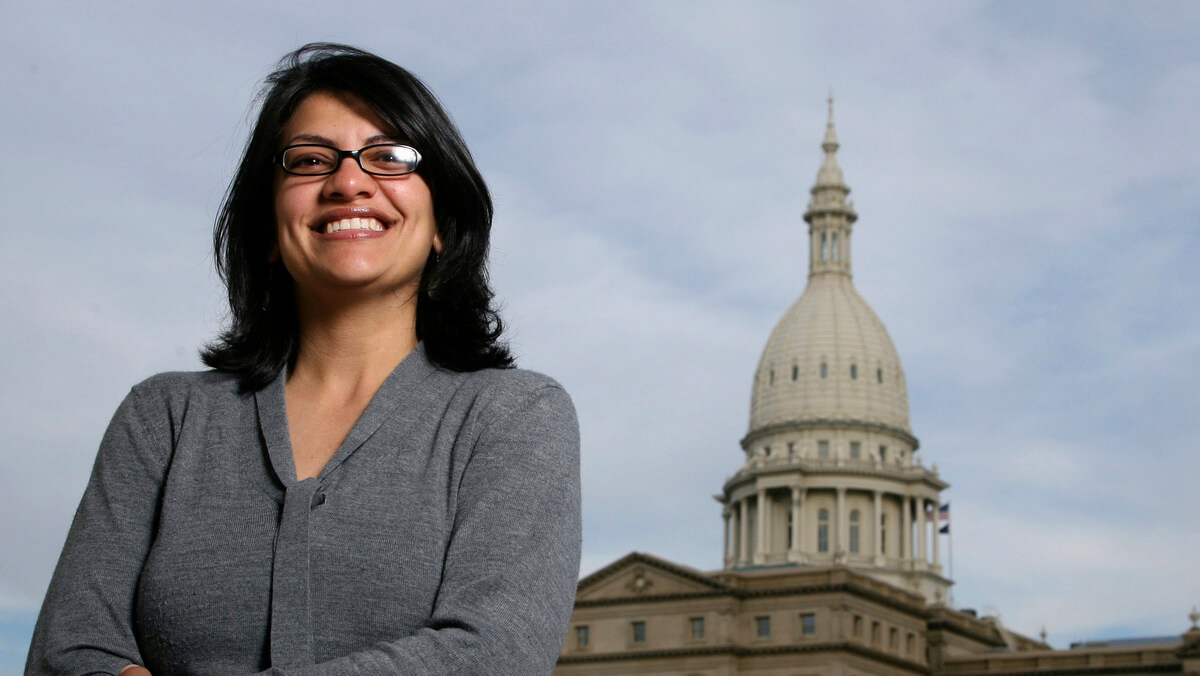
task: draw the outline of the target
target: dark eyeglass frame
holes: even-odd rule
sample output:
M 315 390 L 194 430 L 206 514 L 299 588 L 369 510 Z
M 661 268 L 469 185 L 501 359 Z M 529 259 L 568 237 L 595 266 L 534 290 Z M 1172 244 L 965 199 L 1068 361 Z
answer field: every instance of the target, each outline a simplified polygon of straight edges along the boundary
M 305 143 L 290 145 L 282 149 L 276 156 L 276 162 L 288 174 L 300 176 L 324 176 L 336 173 L 344 159 L 353 158 L 359 166 L 361 170 L 370 175 L 391 177 L 408 175 L 416 171 L 422 159 L 420 152 L 411 146 L 398 143 L 381 143 L 368 145 L 356 150 L 344 150 L 324 144 Z M 396 173 L 381 172 L 370 169 L 363 163 L 362 153 L 378 147 L 403 148 L 413 151 L 415 159 L 410 170 Z M 290 170 L 284 162 L 284 158 L 287 153 L 295 148 L 320 148 L 332 151 L 337 157 L 328 171 L 314 172 L 298 172 Z

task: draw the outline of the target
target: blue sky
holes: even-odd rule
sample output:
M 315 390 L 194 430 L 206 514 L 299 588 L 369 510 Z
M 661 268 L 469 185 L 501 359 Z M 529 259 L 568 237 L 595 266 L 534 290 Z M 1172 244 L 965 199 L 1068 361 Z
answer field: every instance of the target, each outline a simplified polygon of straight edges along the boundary
M 888 326 L 906 369 L 914 434 L 952 488 L 956 605 L 998 613 L 1012 629 L 1033 635 L 1044 625 L 1056 646 L 1087 638 L 1181 633 L 1200 594 L 1197 529 L 1200 350 L 1200 132 L 1193 119 L 1200 105 L 1200 8 L 1188 2 L 932 3 L 617 2 L 585 3 L 361 2 L 351 8 L 311 2 L 238 4 L 20 3 L 0 0 L 5 13 L 0 130 L 11 162 L 0 187 L 11 224 L 0 253 L 1 387 L 0 492 L 17 505 L 0 532 L 0 673 L 14 673 L 106 421 L 130 385 L 157 371 L 199 368 L 195 350 L 221 326 L 223 308 L 208 249 L 212 218 L 244 140 L 256 85 L 283 53 L 313 39 L 347 42 L 376 51 L 426 78 L 457 119 L 498 200 L 492 272 L 522 365 L 549 373 L 567 385 L 580 411 L 584 446 L 585 572 L 638 549 L 705 570 L 720 566 L 721 518 L 712 496 L 740 464 L 752 375 L 767 335 L 806 282 L 805 204 L 819 164 L 827 94 L 834 90 L 842 166 L 860 217 L 854 232 L 856 286 Z

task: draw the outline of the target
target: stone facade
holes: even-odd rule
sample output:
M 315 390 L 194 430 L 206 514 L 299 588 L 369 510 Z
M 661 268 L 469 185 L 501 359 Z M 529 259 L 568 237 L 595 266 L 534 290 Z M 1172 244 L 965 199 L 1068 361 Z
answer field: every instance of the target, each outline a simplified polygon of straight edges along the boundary
M 904 370 L 886 328 L 854 288 L 850 258 L 852 227 L 857 218 L 837 159 L 831 100 L 829 120 L 822 146 L 825 154 L 804 219 L 809 225 L 809 274 L 806 288 L 771 333 L 753 378 L 749 431 L 741 441 L 744 463 L 725 483 L 719 496 L 724 524 L 722 571 L 702 572 L 643 553 L 630 554 L 581 580 L 569 631 L 555 673 L 565 675 L 729 676 L 736 674 L 795 676 L 955 676 L 1200 674 L 1200 615 L 1192 610 L 1192 628 L 1180 637 L 1104 642 L 1055 651 L 1043 642 L 1008 631 L 997 620 L 947 606 L 950 581 L 943 573 L 939 541 L 941 491 L 948 487 L 934 465 L 926 469 L 917 454 L 918 441 L 910 429 Z

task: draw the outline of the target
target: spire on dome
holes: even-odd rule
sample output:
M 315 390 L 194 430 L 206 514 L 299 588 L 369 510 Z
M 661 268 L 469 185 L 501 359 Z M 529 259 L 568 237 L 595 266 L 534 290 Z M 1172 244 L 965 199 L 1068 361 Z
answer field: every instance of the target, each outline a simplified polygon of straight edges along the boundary
M 835 130 L 833 116 L 833 95 L 831 90 L 828 99 L 828 116 L 826 132 L 822 145 L 823 149 L 829 154 L 835 153 L 839 146 Z
M 847 198 L 850 189 L 846 184 L 841 170 L 835 157 L 839 146 L 833 120 L 833 97 L 831 93 L 828 99 L 828 121 L 822 145 L 825 155 L 803 219 L 810 225 L 810 276 L 823 273 L 835 273 L 850 275 L 850 246 L 851 226 L 858 219 L 852 204 Z
M 817 188 L 828 187 L 843 188 L 848 193 L 848 188 L 845 184 L 844 177 L 836 159 L 836 152 L 839 147 L 834 124 L 833 111 L 833 97 L 831 92 L 828 99 L 828 118 L 826 132 L 822 144 L 825 155 L 824 161 L 818 174 L 816 186 L 812 189 L 815 195 Z

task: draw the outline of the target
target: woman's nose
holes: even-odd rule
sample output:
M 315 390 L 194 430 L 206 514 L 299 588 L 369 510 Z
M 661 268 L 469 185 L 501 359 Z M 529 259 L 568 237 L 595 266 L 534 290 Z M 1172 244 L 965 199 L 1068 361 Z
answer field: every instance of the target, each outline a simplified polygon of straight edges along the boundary
M 360 196 L 368 196 L 373 193 L 377 186 L 374 177 L 364 171 L 354 157 L 343 157 L 335 172 L 327 176 L 323 192 L 331 199 L 353 199 Z

